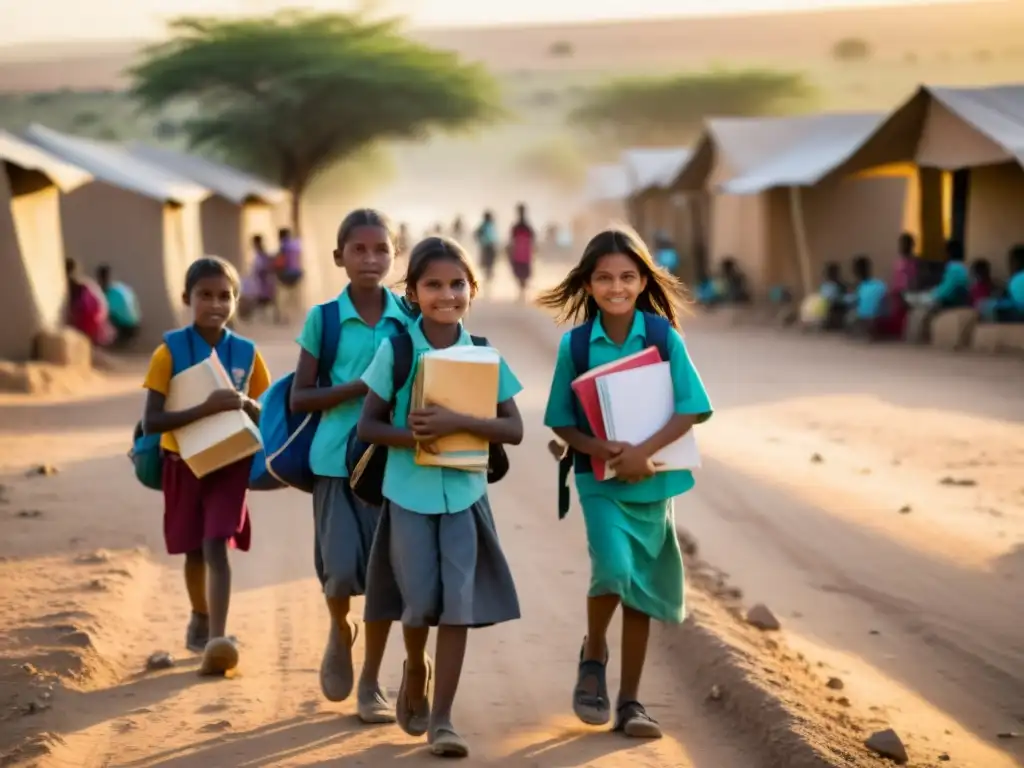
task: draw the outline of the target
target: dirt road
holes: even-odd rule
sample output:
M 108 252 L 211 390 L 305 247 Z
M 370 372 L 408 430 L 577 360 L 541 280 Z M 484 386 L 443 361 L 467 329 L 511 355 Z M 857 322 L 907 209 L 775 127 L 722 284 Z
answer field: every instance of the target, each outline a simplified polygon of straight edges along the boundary
M 844 679 L 847 706 L 866 723 L 891 723 L 909 744 L 915 765 L 931 765 L 944 750 L 960 765 L 996 768 L 1018 764 L 1017 741 L 996 741 L 997 732 L 1019 730 L 1024 713 L 1024 628 L 1021 621 L 1020 542 L 1024 541 L 1024 406 L 1018 395 L 1021 364 L 1007 361 L 968 362 L 921 354 L 902 365 L 896 350 L 853 348 L 697 324 L 689 342 L 720 412 L 700 435 L 708 460 L 695 492 L 676 508 L 680 524 L 697 535 L 704 557 L 727 571 L 750 602 L 764 601 L 781 617 L 790 643 L 821 670 Z M 329 705 L 318 696 L 317 670 L 328 623 L 312 573 L 312 531 L 308 498 L 287 491 L 254 498 L 254 551 L 235 557 L 235 593 L 229 630 L 241 639 L 242 671 L 232 680 L 198 681 L 182 643 L 186 602 L 177 563 L 162 557 L 158 497 L 134 485 L 122 451 L 142 398 L 113 382 L 111 397 L 77 405 L 4 407 L 0 467 L 12 471 L 0 517 L 0 577 L 16 588 L 0 602 L 6 689 L 24 698 L 23 665 L 62 672 L 72 689 L 47 696 L 48 674 L 39 674 L 40 713 L 0 722 L 0 729 L 40 729 L 58 735 L 35 743 L 68 766 L 284 766 L 417 764 L 430 760 L 396 729 L 359 727 L 349 705 Z M 475 750 L 473 762 L 514 766 L 682 766 L 759 768 L 764 756 L 735 736 L 735 724 L 703 703 L 707 691 L 686 686 L 688 659 L 673 655 L 671 633 L 659 632 L 645 680 L 645 699 L 667 730 L 662 742 L 636 745 L 576 724 L 569 709 L 575 655 L 583 635 L 587 556 L 579 513 L 559 524 L 554 507 L 555 471 L 540 424 L 557 332 L 541 315 L 508 304 L 475 310 L 472 328 L 496 340 L 527 387 L 519 401 L 527 424 L 527 443 L 512 454 L 513 474 L 492 490 L 497 520 L 520 589 L 524 620 L 473 634 L 456 717 Z M 292 365 L 295 347 L 281 334 L 264 344 L 272 369 L 279 374 Z M 162 648 L 180 657 L 171 671 L 141 674 L 147 655 Z M 385 684 L 396 689 L 401 657 L 397 631 L 386 664 Z M 23 468 L 47 460 L 61 467 L 54 477 L 21 477 Z M 75 664 L 90 667 L 76 684 Z

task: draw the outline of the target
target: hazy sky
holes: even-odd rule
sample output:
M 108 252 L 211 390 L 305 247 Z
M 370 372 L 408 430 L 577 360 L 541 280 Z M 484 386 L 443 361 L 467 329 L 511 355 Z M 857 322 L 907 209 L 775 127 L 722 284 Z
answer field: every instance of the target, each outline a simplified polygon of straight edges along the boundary
M 303 2 L 282 2 L 274 0 L 0 0 L 0 44 L 71 40 L 108 40 L 122 38 L 151 38 L 161 35 L 163 18 L 184 14 L 219 14 L 269 11 L 279 7 L 300 6 L 322 9 L 348 10 L 358 5 L 351 0 L 307 0 Z M 416 25 L 437 26 L 591 20 L 698 14 L 797 10 L 817 7 L 928 4 L 929 0 L 745 0 L 385 0 L 374 5 L 408 16 Z

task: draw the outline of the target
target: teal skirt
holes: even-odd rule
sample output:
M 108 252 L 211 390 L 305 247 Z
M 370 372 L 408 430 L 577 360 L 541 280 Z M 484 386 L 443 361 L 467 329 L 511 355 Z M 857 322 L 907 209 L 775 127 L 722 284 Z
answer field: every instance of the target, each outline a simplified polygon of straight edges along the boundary
M 672 499 L 648 503 L 624 502 L 602 495 L 587 495 L 580 500 L 586 527 L 591 565 L 590 597 L 617 595 L 625 606 L 664 622 L 681 623 L 685 616 L 684 587 L 684 566 L 676 532 Z

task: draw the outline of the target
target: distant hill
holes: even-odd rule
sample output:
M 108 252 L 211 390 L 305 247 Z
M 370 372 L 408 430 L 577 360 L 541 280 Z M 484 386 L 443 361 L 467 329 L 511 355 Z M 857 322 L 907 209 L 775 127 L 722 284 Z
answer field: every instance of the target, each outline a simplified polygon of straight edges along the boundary
M 969 60 L 977 63 L 1013 59 L 1024 78 L 1024 2 L 994 0 L 985 2 L 738 16 L 683 18 L 603 23 L 411 30 L 412 36 L 479 61 L 501 74 L 548 72 L 634 72 L 738 63 L 804 68 L 829 60 L 832 44 L 843 38 L 860 38 L 872 47 L 871 59 L 904 66 L 948 63 Z M 58 43 L 0 48 L 0 93 L 69 89 L 119 89 L 125 86 L 124 72 L 135 60 L 144 41 L 113 41 L 92 43 Z

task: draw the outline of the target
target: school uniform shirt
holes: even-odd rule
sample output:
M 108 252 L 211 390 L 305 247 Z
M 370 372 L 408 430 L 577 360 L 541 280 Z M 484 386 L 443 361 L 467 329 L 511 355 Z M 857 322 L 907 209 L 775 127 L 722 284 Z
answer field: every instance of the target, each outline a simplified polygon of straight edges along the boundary
M 614 480 L 597 481 L 592 473 L 576 473 L 576 485 L 581 499 L 589 495 L 609 496 L 621 501 L 645 503 L 666 500 L 690 490 L 694 485 L 693 474 L 688 470 L 657 472 L 653 477 L 634 484 Z M 697 415 L 697 423 L 702 423 L 711 417 L 713 409 L 702 381 L 689 355 L 682 337 L 675 329 L 671 329 L 668 338 L 669 361 L 673 384 L 676 414 Z M 570 333 L 566 333 L 561 340 L 557 355 L 554 374 L 544 419 L 545 426 L 552 428 L 578 427 L 572 382 L 575 377 L 570 346 Z M 645 347 L 645 321 L 642 313 L 637 311 L 625 342 L 620 347 L 608 337 L 599 318 L 593 325 L 590 342 L 590 367 L 594 368 L 642 351 Z
M 124 328 L 134 328 L 140 323 L 141 313 L 135 293 L 131 288 L 122 282 L 116 281 L 109 285 L 105 292 L 109 308 L 109 317 L 114 324 Z
M 888 288 L 885 282 L 878 278 L 870 278 L 859 283 L 854 292 L 856 316 L 860 319 L 873 319 L 882 315 L 885 301 L 888 292 Z
M 1007 295 L 1015 309 L 1024 312 L 1024 271 L 1020 271 L 1013 275 L 1008 284 L 1007 291 Z
M 945 266 L 940 284 L 932 292 L 932 298 L 937 304 L 944 305 L 965 304 L 969 299 L 969 293 L 970 275 L 967 267 L 962 261 L 948 261 Z
M 161 344 L 152 355 L 143 387 L 167 397 L 173 375 L 173 361 L 171 353 L 166 344 Z M 252 372 L 228 370 L 234 382 L 239 380 L 248 373 L 248 384 L 246 394 L 253 399 L 258 398 L 270 387 L 271 377 L 264 359 L 257 348 L 254 354 Z M 197 359 L 201 360 L 205 359 L 214 351 L 198 334 L 194 334 Z M 164 450 L 178 453 L 179 449 L 172 432 L 166 432 L 161 435 L 160 445 Z M 217 346 L 219 357 L 227 368 L 228 358 L 226 347 L 229 336 L 226 332 Z
M 408 510 L 423 514 L 446 514 L 458 513 L 468 509 L 487 493 L 486 472 L 473 472 L 456 469 L 420 466 L 414 462 L 415 451 L 391 447 L 388 454 L 382 491 L 385 498 Z M 397 393 L 393 392 L 392 372 L 394 365 L 394 350 L 390 342 L 381 345 L 362 379 L 381 400 L 395 403 L 393 425 L 400 428 L 407 427 L 413 383 L 415 379 L 419 356 L 434 349 L 423 334 L 421 319 L 409 326 L 413 349 L 413 363 L 408 380 Z M 522 385 L 502 358 L 500 364 L 497 403 L 507 402 L 522 391 Z M 470 335 L 460 325 L 460 335 L 455 345 L 473 345 Z
M 371 328 L 358 314 L 347 287 L 337 298 L 341 328 L 339 347 L 330 375 L 332 385 L 339 385 L 358 380 L 373 360 L 375 352 L 392 336 L 402 332 L 410 321 L 392 291 L 385 292 L 385 305 L 379 322 Z M 349 435 L 356 425 L 361 411 L 364 398 L 360 397 L 342 403 L 323 413 L 310 449 L 310 467 L 314 474 L 323 477 L 343 478 L 348 476 L 345 458 Z M 297 339 L 300 346 L 319 360 L 322 334 L 322 313 L 316 306 L 308 314 L 303 328 Z

